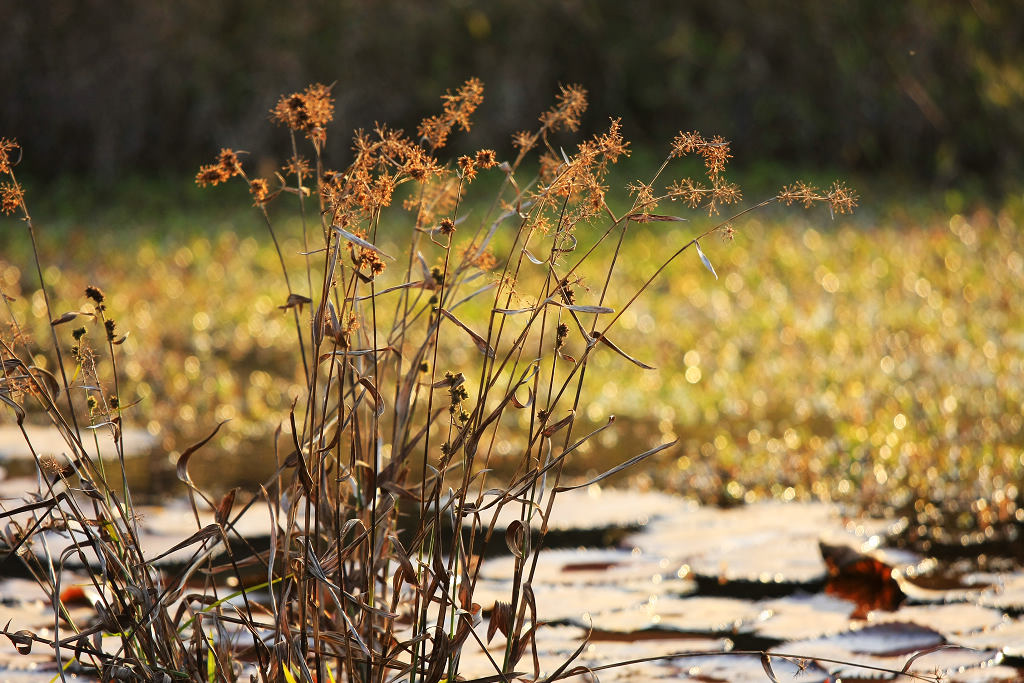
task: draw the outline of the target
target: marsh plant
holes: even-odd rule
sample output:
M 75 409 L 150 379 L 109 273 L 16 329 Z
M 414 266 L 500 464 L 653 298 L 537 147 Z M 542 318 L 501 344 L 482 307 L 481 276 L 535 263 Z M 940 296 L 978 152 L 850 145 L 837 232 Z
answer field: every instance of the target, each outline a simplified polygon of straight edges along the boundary
M 650 177 L 630 183 L 618 211 L 607 202 L 609 169 L 631 152 L 616 118 L 600 133 L 571 145 L 557 143 L 579 130 L 588 95 L 580 86 L 565 86 L 531 130 L 515 133 L 509 159 L 489 148 L 441 161 L 452 134 L 468 130 L 485 88 L 475 78 L 444 97 L 441 112 L 424 120 L 413 135 L 381 125 L 354 133 L 348 165 L 333 167 L 323 153 L 334 109 L 330 86 L 315 85 L 281 98 L 269 117 L 289 134 L 293 155 L 270 178 L 253 176 L 246 154 L 225 149 L 195 177 L 199 186 L 244 183 L 275 247 L 281 203 L 294 207 L 302 233 L 302 268 L 290 269 L 280 248 L 280 309 L 294 326 L 294 373 L 302 390 L 274 436 L 277 470 L 257 493 L 213 496 L 197 488 L 189 474 L 189 460 L 217 448 L 217 427 L 179 456 L 176 473 L 187 488 L 196 531 L 169 550 L 191 552 L 191 559 L 174 567 L 141 552 L 139 523 L 123 461 L 122 420 L 130 418 L 132 398 L 121 396 L 118 356 L 125 335 L 100 288 L 90 287 L 76 312 L 51 311 L 37 256 L 35 267 L 53 335 L 47 342 L 30 343 L 13 317 L 2 341 L 3 376 L 0 396 L 10 417 L 55 425 L 66 442 L 65 458 L 36 461 L 40 489 L 4 513 L 6 552 L 16 554 L 53 601 L 53 632 L 4 631 L 20 651 L 52 649 L 62 678 L 73 671 L 97 671 L 103 680 L 408 681 L 418 683 L 457 680 L 463 652 L 482 649 L 490 659 L 494 676 L 478 680 L 557 679 L 574 672 L 571 658 L 555 671 L 540 671 L 535 652 L 544 630 L 531 584 L 557 497 L 564 492 L 598 482 L 674 445 L 661 443 L 586 481 L 567 480 L 562 468 L 615 420 L 586 423 L 588 362 L 606 353 L 627 373 L 655 370 L 616 339 L 617 323 L 671 266 L 703 268 L 714 287 L 713 240 L 731 238 L 741 215 L 772 203 L 823 204 L 838 214 L 852 211 L 857 197 L 840 183 L 825 191 L 797 182 L 723 220 L 717 214 L 741 202 L 741 190 L 725 178 L 731 147 L 723 138 L 682 131 Z M 679 244 L 663 244 L 664 260 L 635 291 L 617 284 L 620 249 L 635 224 L 679 223 L 689 218 L 693 237 Z M 482 550 L 494 538 L 516 557 L 511 591 L 503 600 L 479 605 L 474 596 Z M 6 138 L 0 147 L 3 213 L 20 215 L 34 245 L 35 228 L 15 172 L 21 148 Z M 66 606 L 66 564 L 87 565 L 93 606 L 86 617 Z M 269 544 L 258 548 L 238 528 L 239 521 L 256 513 L 267 519 Z M 120 460 L 97 460 L 85 442 L 112 442 Z M 475 187 L 494 195 L 465 206 Z M 45 354 L 50 371 L 32 361 Z

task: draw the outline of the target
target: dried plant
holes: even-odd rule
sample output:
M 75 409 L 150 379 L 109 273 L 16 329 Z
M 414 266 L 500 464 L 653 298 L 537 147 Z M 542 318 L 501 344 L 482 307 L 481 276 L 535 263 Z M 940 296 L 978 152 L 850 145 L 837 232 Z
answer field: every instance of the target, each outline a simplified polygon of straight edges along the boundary
M 211 498 L 189 476 L 189 460 L 212 440 L 220 426 L 181 454 L 176 473 L 188 488 L 196 529 L 171 550 L 191 549 L 192 559 L 171 574 L 143 554 L 123 456 L 116 345 L 124 339 L 99 288 L 89 288 L 81 311 L 50 315 L 56 376 L 35 365 L 15 340 L 3 340 L 1 398 L 22 425 L 29 404 L 59 429 L 68 444 L 66 463 L 38 462 L 41 488 L 26 504 L 7 510 L 3 541 L 54 599 L 53 637 L 23 631 L 5 634 L 23 651 L 37 645 L 53 648 L 60 663 L 97 670 L 104 680 L 396 681 L 427 683 L 457 679 L 464 650 L 484 647 L 474 627 L 489 614 L 488 636 L 505 640 L 503 656 L 493 659 L 494 681 L 539 675 L 532 654 L 539 622 L 531 584 L 557 495 L 597 482 L 674 445 L 659 445 L 584 483 L 563 481 L 564 463 L 607 426 L 582 435 L 575 419 L 587 407 L 584 380 L 594 354 L 615 354 L 640 373 L 654 369 L 614 342 L 619 318 L 680 255 L 692 249 L 712 274 L 714 270 L 698 241 L 716 232 L 731 235 L 737 217 L 773 202 L 827 205 L 838 213 L 853 209 L 857 196 L 840 184 L 825 193 L 800 183 L 696 233 L 669 256 L 634 293 L 614 287 L 619 250 L 633 223 L 682 222 L 657 207 L 676 200 L 713 215 L 742 196 L 725 178 L 730 144 L 721 138 L 681 132 L 653 176 L 630 184 L 631 206 L 618 214 L 605 202 L 610 167 L 630 152 L 618 119 L 568 153 L 551 142 L 553 132 L 578 130 L 588 94 L 578 86 L 564 87 L 535 130 L 514 135 L 517 157 L 502 162 L 491 148 L 444 163 L 436 157 L 455 130 L 467 130 L 483 98 L 483 84 L 474 79 L 443 97 L 443 112 L 420 123 L 416 139 L 382 125 L 355 132 L 348 166 L 331 171 L 321 154 L 334 110 L 329 87 L 320 84 L 281 98 L 270 115 L 292 135 L 293 155 L 276 179 L 249 177 L 242 154 L 226 148 L 195 176 L 199 186 L 244 181 L 276 247 L 278 242 L 268 203 L 292 201 L 303 219 L 305 278 L 290 273 L 278 246 L 283 284 L 281 306 L 294 320 L 303 389 L 275 443 L 280 467 L 257 496 Z M 482 549 L 496 533 L 499 512 L 516 510 L 518 519 L 502 534 L 516 559 L 512 594 L 490 606 L 474 600 Z M 97 618 L 76 624 L 63 602 L 64 563 L 73 556 L 90 566 Z M 16 141 L 0 140 L 4 212 L 21 211 L 34 244 L 34 226 L 14 174 Z M 500 189 L 485 214 L 468 217 L 461 211 L 473 181 L 486 172 L 500 176 Z M 381 236 L 397 230 L 381 218 L 401 192 L 410 217 L 400 256 L 386 253 Z M 259 510 L 269 513 L 270 548 L 255 549 L 237 529 L 238 520 Z M 114 440 L 120 460 L 117 472 L 106 471 L 82 444 L 86 436 Z M 677 179 L 657 190 L 672 161 L 687 154 L 701 158 L 705 177 Z M 508 475 L 495 473 L 495 444 L 511 432 L 520 451 Z M 75 328 L 68 358 L 57 332 L 79 317 L 102 329 Z M 43 529 L 67 535 L 71 542 L 59 555 L 47 551 Z M 583 282 L 583 265 L 601 264 L 601 279 Z M 538 153 L 538 176 L 526 181 L 525 160 Z M 573 673 L 570 661 L 547 680 Z M 298 155 L 304 138 L 312 161 Z M 576 235 L 589 230 L 586 250 Z

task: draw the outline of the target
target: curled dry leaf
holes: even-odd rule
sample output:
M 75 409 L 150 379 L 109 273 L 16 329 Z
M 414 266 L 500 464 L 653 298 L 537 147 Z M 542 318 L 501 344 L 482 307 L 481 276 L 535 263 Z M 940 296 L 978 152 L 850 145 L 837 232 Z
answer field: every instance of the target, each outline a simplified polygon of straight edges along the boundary
M 468 334 L 469 334 L 477 348 L 489 358 L 495 358 L 494 352 L 487 343 L 486 340 L 467 326 L 446 309 L 438 309 L 440 313 Z
M 604 334 L 596 331 L 592 336 L 595 342 L 599 342 L 605 345 L 627 360 L 643 369 L 652 370 L 657 369 L 635 358 L 628 354 L 615 344 Z
M 290 293 L 285 304 L 277 307 L 282 310 L 287 310 L 293 308 L 298 307 L 301 312 L 303 305 L 312 303 L 311 299 L 302 295 L 294 293 Z

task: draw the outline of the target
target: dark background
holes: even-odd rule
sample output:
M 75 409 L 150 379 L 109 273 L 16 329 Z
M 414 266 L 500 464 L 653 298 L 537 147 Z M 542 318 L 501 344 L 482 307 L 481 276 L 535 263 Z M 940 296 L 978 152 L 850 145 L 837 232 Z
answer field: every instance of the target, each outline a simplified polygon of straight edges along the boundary
M 335 154 L 348 146 L 351 129 L 381 121 L 412 131 L 421 117 L 439 110 L 439 95 L 475 75 L 486 83 L 486 99 L 467 144 L 507 145 L 511 132 L 533 126 L 561 83 L 581 82 L 592 94 L 585 128 L 603 127 L 609 115 L 623 116 L 627 138 L 661 153 L 676 130 L 697 129 L 733 140 L 737 158 L 893 174 L 941 186 L 971 181 L 993 186 L 1015 185 L 1024 141 L 1024 22 L 1019 3 L 988 0 L 844 0 L 587 2 L 583 0 L 539 2 L 436 0 L 428 2 L 360 1 L 179 0 L 161 3 L 96 0 L 2 0 L 5 18 L 0 50 L 0 135 L 17 138 L 26 151 L 21 173 L 39 180 L 72 175 L 110 184 L 125 175 L 190 170 L 212 159 L 221 146 L 278 153 L 284 136 L 267 122 L 267 112 L 279 95 L 315 82 L 336 83 L 337 113 L 329 143 Z

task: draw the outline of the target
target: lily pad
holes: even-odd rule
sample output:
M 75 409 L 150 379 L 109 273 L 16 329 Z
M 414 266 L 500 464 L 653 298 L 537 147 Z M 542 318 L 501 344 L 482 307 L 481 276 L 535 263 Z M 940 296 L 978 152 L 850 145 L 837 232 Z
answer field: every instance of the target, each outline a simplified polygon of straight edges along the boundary
M 955 646 L 946 647 L 947 641 L 938 631 L 916 624 L 892 623 L 866 626 L 828 637 L 787 643 L 778 647 L 777 651 L 814 658 L 833 675 L 840 678 L 892 678 L 904 668 L 915 673 L 929 674 L 940 673 L 947 674 L 998 663 L 1002 655 L 996 650 L 979 651 Z
M 754 632 L 759 636 L 782 641 L 814 638 L 843 632 L 849 628 L 851 615 L 855 608 L 854 604 L 846 600 L 822 594 L 800 594 L 762 602 L 761 607 L 769 611 L 771 616 L 755 625 Z
M 899 622 L 912 623 L 926 625 L 948 637 L 955 635 L 967 634 L 998 626 L 1004 622 L 1003 614 L 998 610 L 963 603 L 959 604 L 907 606 L 900 607 L 896 612 L 875 611 L 868 614 L 868 622 L 877 624 Z

